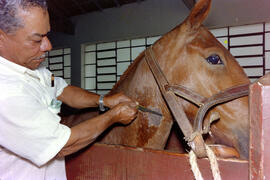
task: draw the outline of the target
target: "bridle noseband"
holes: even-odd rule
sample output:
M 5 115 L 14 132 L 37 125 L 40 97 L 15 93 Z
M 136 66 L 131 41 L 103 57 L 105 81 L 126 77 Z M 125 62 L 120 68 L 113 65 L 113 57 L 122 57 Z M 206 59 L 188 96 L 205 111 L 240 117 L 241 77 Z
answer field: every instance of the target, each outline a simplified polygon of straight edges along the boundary
M 156 59 L 153 50 L 151 46 L 145 50 L 145 58 L 148 65 L 158 85 L 162 95 L 170 109 L 174 117 L 182 131 L 189 145 L 198 157 L 206 157 L 206 153 L 204 141 L 202 135 L 208 133 L 210 128 L 211 122 L 218 119 L 219 115 L 215 116 L 214 119 L 211 119 L 207 122 L 203 122 L 204 119 L 205 115 L 211 107 L 226 102 L 245 96 L 248 96 L 249 90 L 249 84 L 240 85 L 229 88 L 219 93 L 214 95 L 209 98 L 206 98 L 191 90 L 183 86 L 179 85 L 170 85 L 159 65 Z M 199 109 L 197 113 L 195 118 L 193 128 L 187 117 L 183 110 L 182 104 L 176 100 L 177 96 L 187 100 L 199 106 Z M 203 129 L 203 123 L 205 124 Z

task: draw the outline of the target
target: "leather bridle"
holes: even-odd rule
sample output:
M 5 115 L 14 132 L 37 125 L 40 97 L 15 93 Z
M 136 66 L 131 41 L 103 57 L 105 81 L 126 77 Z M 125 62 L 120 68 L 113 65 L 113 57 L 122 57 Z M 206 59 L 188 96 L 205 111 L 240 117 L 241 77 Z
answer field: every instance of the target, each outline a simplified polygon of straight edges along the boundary
M 209 122 L 203 122 L 204 119 L 205 115 L 211 107 L 226 102 L 245 96 L 248 96 L 249 90 L 249 84 L 245 84 L 232 87 L 225 90 L 208 98 L 204 97 L 193 91 L 183 86 L 179 85 L 170 85 L 167 79 L 156 60 L 156 58 L 152 48 L 152 45 L 145 50 L 145 58 L 150 69 L 158 85 L 162 95 L 170 109 L 174 117 L 182 131 L 188 144 L 195 153 L 199 158 L 206 157 L 206 151 L 204 141 L 202 135 L 208 133 L 210 128 L 211 122 L 220 118 L 218 114 L 208 121 Z M 199 107 L 199 109 L 196 115 L 193 128 L 185 113 L 183 109 L 182 104 L 177 101 L 177 96 L 187 100 L 193 103 Z M 205 124 L 203 129 L 203 123 Z

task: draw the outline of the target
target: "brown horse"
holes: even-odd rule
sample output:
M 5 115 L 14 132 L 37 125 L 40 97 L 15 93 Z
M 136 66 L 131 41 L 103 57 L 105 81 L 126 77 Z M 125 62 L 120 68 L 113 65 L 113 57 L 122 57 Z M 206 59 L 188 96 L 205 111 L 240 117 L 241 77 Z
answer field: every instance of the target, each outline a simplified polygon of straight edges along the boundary
M 211 0 L 200 0 L 195 6 L 184 22 L 165 35 L 153 44 L 152 48 L 159 65 L 170 84 L 181 85 L 192 90 L 205 97 L 209 97 L 227 88 L 241 84 L 249 83 L 249 80 L 242 69 L 227 49 L 223 47 L 209 31 L 202 24 L 209 12 L 210 8 Z M 129 67 L 113 88 L 110 93 L 120 92 L 121 91 L 147 108 L 160 112 L 164 116 L 159 116 L 148 113 L 139 113 L 135 121 L 127 126 L 114 126 L 103 136 L 102 143 L 117 144 L 140 147 L 159 149 L 164 149 L 173 124 L 173 118 L 168 107 L 162 96 L 158 86 L 149 68 L 145 59 L 145 52 L 142 52 Z M 211 126 L 210 132 L 206 139 L 208 143 L 221 144 L 236 148 L 242 158 L 247 158 L 249 145 L 248 100 L 247 96 L 214 107 L 205 115 L 208 119 L 212 111 L 218 112 L 221 118 Z M 177 101 L 182 104 L 188 119 L 192 122 L 199 108 L 188 101 L 179 98 Z

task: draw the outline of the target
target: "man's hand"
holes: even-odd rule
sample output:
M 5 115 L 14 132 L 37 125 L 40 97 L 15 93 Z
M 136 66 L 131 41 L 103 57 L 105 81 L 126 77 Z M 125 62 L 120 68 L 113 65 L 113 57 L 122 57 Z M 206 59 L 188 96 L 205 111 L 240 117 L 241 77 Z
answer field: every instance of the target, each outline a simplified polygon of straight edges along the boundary
M 129 124 L 130 122 L 136 118 L 138 110 L 136 109 L 137 103 L 135 103 L 131 101 L 132 102 L 123 102 L 117 105 L 111 109 L 109 113 L 111 113 L 112 117 L 113 124 L 114 123 L 118 122 L 124 124 Z
M 121 92 L 119 93 L 117 93 L 109 96 L 105 96 L 104 99 L 104 105 L 107 107 L 112 108 L 120 103 L 125 102 L 131 102 L 138 103 L 134 101 L 125 95 Z
M 112 101 L 110 105 L 112 108 L 108 111 L 98 116 L 94 117 L 76 125 L 71 128 L 71 135 L 68 141 L 59 153 L 57 157 L 63 157 L 70 154 L 75 152 L 91 143 L 105 130 L 110 126 L 115 123 L 129 124 L 133 120 L 136 118 L 138 111 L 136 107 L 137 106 L 137 102 L 131 100 L 131 99 L 120 93 L 116 95 L 110 96 L 108 97 Z M 108 103 L 104 105 L 109 106 Z

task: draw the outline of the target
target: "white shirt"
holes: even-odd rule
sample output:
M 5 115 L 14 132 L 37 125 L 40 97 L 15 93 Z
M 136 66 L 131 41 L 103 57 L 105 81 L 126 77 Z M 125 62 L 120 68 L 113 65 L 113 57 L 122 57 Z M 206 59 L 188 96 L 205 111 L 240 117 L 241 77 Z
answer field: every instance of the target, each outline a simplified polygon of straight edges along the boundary
M 64 159 L 54 159 L 55 155 L 62 149 L 70 137 L 71 131 L 68 127 L 59 123 L 61 119 L 57 114 L 61 107 L 54 107 L 50 104 L 54 100 L 61 94 L 63 90 L 67 85 L 62 78 L 55 78 L 55 87 L 51 87 L 51 73 L 45 68 L 40 68 L 33 71 L 24 67 L 11 62 L 5 59 L 0 56 L 0 180 L 37 180 L 41 179 L 52 180 L 66 180 L 65 165 Z

